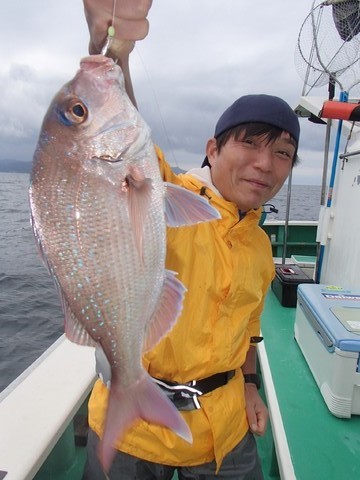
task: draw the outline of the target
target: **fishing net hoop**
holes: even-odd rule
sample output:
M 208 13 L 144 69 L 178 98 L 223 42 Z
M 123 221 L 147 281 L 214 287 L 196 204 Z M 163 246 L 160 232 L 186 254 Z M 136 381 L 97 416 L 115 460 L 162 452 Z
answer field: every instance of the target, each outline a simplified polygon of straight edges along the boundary
M 314 0 L 311 10 L 305 19 L 299 32 L 295 54 L 295 65 L 300 76 L 309 89 L 326 85 L 331 81 L 337 83 L 342 91 L 348 92 L 354 88 L 360 92 L 360 0 L 332 0 L 324 1 Z

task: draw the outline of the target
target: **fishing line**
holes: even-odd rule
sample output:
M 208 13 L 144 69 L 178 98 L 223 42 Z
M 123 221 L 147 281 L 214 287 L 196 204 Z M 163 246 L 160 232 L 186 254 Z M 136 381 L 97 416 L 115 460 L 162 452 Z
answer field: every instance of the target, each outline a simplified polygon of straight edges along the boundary
M 135 49 L 137 53 L 144 70 L 147 80 L 151 90 L 155 103 L 160 119 L 161 124 L 168 146 L 171 156 L 177 168 L 181 169 L 180 168 L 176 158 L 171 144 L 169 135 L 163 118 L 158 100 L 152 83 L 147 68 L 138 48 L 137 48 L 135 43 Z M 115 35 L 115 28 L 114 26 L 115 18 L 116 0 L 114 0 L 113 5 L 111 24 L 108 28 L 106 41 L 100 53 L 105 56 L 111 45 L 111 43 Z
M 180 168 L 175 155 L 171 144 L 169 135 L 163 118 L 158 100 L 156 94 L 155 90 L 151 81 L 150 76 L 147 69 L 144 61 L 141 55 L 139 50 L 135 43 L 135 50 L 139 58 L 143 68 L 150 88 L 154 99 L 157 110 L 159 115 L 162 128 L 166 139 L 171 156 L 177 168 L 181 169 Z
M 113 28 L 114 26 L 115 13 L 116 5 L 116 0 L 114 0 L 113 6 L 112 19 L 111 24 Z

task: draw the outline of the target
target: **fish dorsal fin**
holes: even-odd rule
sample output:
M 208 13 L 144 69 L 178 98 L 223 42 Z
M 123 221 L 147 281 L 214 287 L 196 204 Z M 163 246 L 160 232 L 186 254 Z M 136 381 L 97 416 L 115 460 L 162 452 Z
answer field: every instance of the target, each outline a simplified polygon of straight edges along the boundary
M 221 218 L 221 217 L 218 211 L 210 205 L 206 199 L 182 187 L 169 183 L 165 182 L 166 193 L 165 196 L 165 216 L 167 225 L 171 227 L 177 227 L 185 225 L 191 225 L 202 222 Z
M 186 291 L 185 287 L 176 277 L 176 273 L 169 270 L 165 270 L 165 278 L 162 291 L 159 298 L 156 308 L 148 325 L 145 333 L 144 342 L 144 351 L 147 351 L 153 348 L 168 331 L 172 328 L 181 312 L 183 299 Z
M 152 179 L 144 177 L 143 173 L 134 168 L 126 177 L 126 181 L 128 189 L 128 196 L 129 214 L 133 232 L 135 244 L 142 261 L 143 259 L 143 242 L 144 230 L 143 228 L 151 198 L 152 184 Z

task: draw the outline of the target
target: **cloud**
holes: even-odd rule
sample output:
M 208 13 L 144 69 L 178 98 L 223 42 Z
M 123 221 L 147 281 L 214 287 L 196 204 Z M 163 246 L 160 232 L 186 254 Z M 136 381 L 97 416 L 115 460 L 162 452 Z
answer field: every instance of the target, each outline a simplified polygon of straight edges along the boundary
M 152 129 L 154 139 L 166 152 L 172 164 L 178 163 L 182 168 L 197 166 L 203 157 L 206 141 L 212 135 L 216 121 L 223 110 L 239 96 L 248 93 L 267 93 L 281 96 L 292 106 L 296 106 L 302 90 L 302 82 L 294 65 L 294 56 L 299 30 L 312 5 L 312 0 L 294 2 L 253 0 L 253 2 L 208 0 L 154 0 L 150 15 L 150 33 L 146 39 L 138 43 L 131 59 L 132 75 L 140 111 Z M 87 54 L 88 34 L 81 0 L 64 0 L 60 2 L 53 0 L 12 0 L 3 6 L 0 21 L 0 53 L 2 60 L 0 68 L 0 139 L 2 146 L 1 156 L 26 160 L 31 159 L 42 120 L 51 99 L 62 84 L 74 76 L 81 58 Z M 318 164 L 320 157 L 324 128 L 303 122 L 299 156 L 306 158 L 295 178 L 311 182 L 311 172 L 320 184 Z M 314 158 L 306 167 L 307 158 Z
M 2 94 L 0 98 L 0 141 L 2 145 L 2 156 L 6 158 L 18 158 L 26 160 L 30 159 L 39 131 L 42 118 L 54 93 L 62 81 L 58 78 L 53 76 L 50 71 L 44 73 L 29 65 L 12 63 L 7 71 L 3 71 L 0 75 L 0 87 Z

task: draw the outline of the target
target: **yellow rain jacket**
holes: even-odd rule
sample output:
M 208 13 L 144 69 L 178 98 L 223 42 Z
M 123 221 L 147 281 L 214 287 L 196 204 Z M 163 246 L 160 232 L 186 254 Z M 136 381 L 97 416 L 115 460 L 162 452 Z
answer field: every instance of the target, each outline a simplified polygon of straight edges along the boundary
M 274 268 L 269 240 L 258 224 L 261 211 L 250 211 L 240 222 L 237 206 L 225 200 L 206 187 L 205 193 L 211 204 L 221 213 L 222 219 L 194 226 L 168 229 L 166 268 L 176 272 L 187 289 L 182 313 L 171 332 L 151 351 L 144 355 L 144 366 L 152 376 L 182 383 L 205 378 L 217 373 L 236 369 L 236 374 L 226 385 L 200 397 L 201 409 L 181 412 L 192 431 L 193 445 L 189 444 L 168 429 L 139 420 L 116 446 L 119 450 L 149 461 L 176 466 L 192 466 L 216 460 L 218 469 L 224 457 L 244 436 L 248 430 L 245 408 L 244 385 L 241 369 L 247 354 L 251 336 L 258 336 L 260 332 L 260 317 L 263 307 L 264 298 L 274 274 Z M 108 389 L 98 380 L 95 385 L 89 403 L 89 426 L 101 437 L 108 396 Z M 164 179 L 198 193 L 203 186 L 202 182 L 189 174 L 175 175 L 158 150 L 161 169 Z

